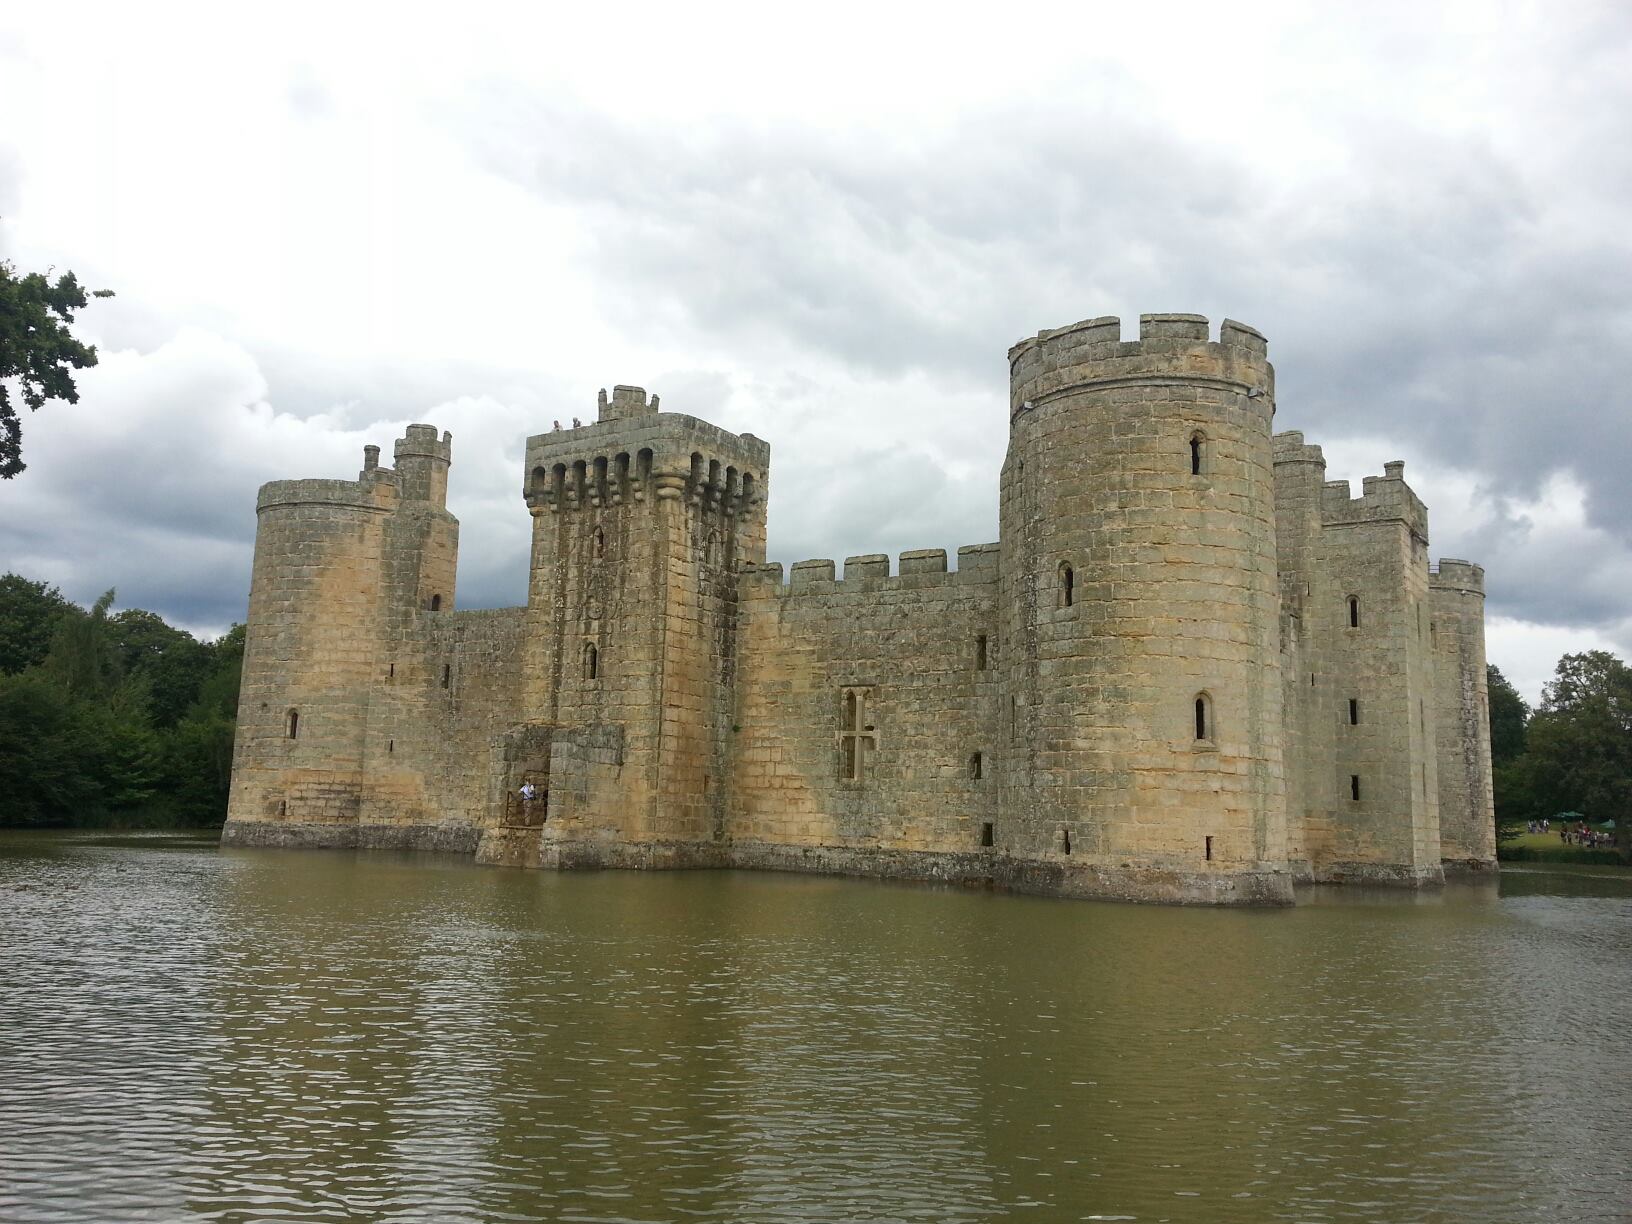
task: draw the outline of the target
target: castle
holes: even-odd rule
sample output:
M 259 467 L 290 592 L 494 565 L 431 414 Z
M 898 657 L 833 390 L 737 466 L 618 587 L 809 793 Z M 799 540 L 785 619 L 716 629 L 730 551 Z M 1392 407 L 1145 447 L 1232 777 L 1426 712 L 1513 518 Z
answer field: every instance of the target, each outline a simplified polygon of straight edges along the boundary
M 597 422 L 528 439 L 522 493 L 533 523 L 526 607 L 454 611 L 458 524 L 445 507 L 452 437 L 411 424 L 387 470 L 369 445 L 358 479 L 278 481 L 262 487 L 226 844 L 435 848 L 473 854 L 479 862 L 555 868 L 731 866 L 982 883 L 1042 894 L 1218 904 L 1288 904 L 1298 880 L 1426 885 L 1495 865 L 1480 566 L 1428 557 L 1427 513 L 1393 462 L 1355 497 L 1347 483 L 1325 481 L 1322 451 L 1295 432 L 1272 434 L 1275 382 L 1261 333 L 1226 319 L 1214 340 L 1200 315 L 1142 315 L 1136 342 L 1109 316 L 1039 333 L 1011 349 L 1010 441 L 1000 476 L 1000 542 L 908 553 L 797 562 L 789 572 L 765 563 L 769 445 L 660 407 L 637 386 L 601 393 Z

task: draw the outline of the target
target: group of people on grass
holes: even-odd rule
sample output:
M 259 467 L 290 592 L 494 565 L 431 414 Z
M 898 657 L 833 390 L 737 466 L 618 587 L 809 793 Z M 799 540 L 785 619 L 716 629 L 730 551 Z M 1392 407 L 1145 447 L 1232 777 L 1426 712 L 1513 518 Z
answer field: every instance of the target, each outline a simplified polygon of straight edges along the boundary
M 1567 820 L 1560 820 L 1557 830 L 1563 844 L 1592 848 L 1609 848 L 1613 846 L 1613 836 L 1608 832 L 1592 829 L 1583 821 L 1578 821 L 1573 824 Z M 1531 834 L 1545 834 L 1552 831 L 1553 822 L 1549 819 L 1527 821 L 1527 831 Z

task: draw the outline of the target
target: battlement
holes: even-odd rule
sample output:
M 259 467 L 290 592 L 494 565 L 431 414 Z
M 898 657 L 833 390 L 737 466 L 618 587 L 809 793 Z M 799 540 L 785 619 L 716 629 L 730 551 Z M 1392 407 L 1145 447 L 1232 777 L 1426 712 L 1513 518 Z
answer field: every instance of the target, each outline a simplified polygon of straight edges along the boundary
M 826 558 L 795 561 L 785 577 L 781 562 L 749 566 L 740 571 L 745 595 L 751 591 L 782 596 L 860 590 L 917 589 L 938 585 L 979 585 L 997 582 L 1000 545 L 995 543 L 960 547 L 957 551 L 958 569 L 949 571 L 945 549 L 909 550 L 898 555 L 896 573 L 892 575 L 888 554 L 864 554 L 845 558 L 841 577 L 834 560 Z
M 1009 352 L 1011 380 L 1011 420 L 1052 396 L 1097 385 L 1124 385 L 1152 379 L 1210 384 L 1240 397 L 1241 406 L 1259 405 L 1264 410 L 1273 413 L 1273 368 L 1267 360 L 1267 339 L 1254 328 L 1227 318 L 1220 324 L 1217 341 L 1210 339 L 1210 323 L 1205 316 L 1189 314 L 1141 314 L 1138 341 L 1123 341 L 1120 317 L 1104 316 L 1053 329 L 1046 329 L 1013 345 Z
M 1442 558 L 1429 568 L 1430 587 L 1434 589 L 1478 594 L 1482 596 L 1485 592 L 1485 578 L 1483 566 L 1457 558 Z
M 1304 434 L 1300 431 L 1287 431 L 1273 435 L 1273 461 L 1275 465 L 1301 463 L 1315 464 L 1324 469 L 1326 463 L 1322 447 L 1316 444 L 1309 444 L 1305 442 Z
M 630 385 L 615 385 L 610 402 L 606 390 L 601 388 L 598 397 L 598 422 L 612 422 L 659 413 L 659 396 L 653 395 L 648 399 L 644 388 Z
M 429 424 L 412 424 L 407 427 L 404 437 L 396 440 L 394 444 L 394 458 L 400 467 L 402 459 L 419 457 L 439 460 L 445 463 L 451 463 L 451 432 L 444 432 L 439 440 L 436 427 Z M 365 447 L 365 468 L 367 451 Z
M 523 496 L 534 515 L 585 508 L 646 502 L 648 498 L 685 499 L 733 514 L 763 502 L 770 447 L 752 433 L 737 434 L 683 413 L 659 413 L 657 395 L 646 398 L 643 389 L 619 386 L 596 423 L 534 435 L 527 442 Z
M 1363 493 L 1357 498 L 1352 496 L 1350 481 L 1345 480 L 1327 481 L 1322 484 L 1321 508 L 1323 525 L 1336 527 L 1367 522 L 1400 521 L 1425 540 L 1427 536 L 1427 515 L 1425 506 L 1405 482 L 1403 461 L 1386 462 L 1384 475 L 1363 477 Z

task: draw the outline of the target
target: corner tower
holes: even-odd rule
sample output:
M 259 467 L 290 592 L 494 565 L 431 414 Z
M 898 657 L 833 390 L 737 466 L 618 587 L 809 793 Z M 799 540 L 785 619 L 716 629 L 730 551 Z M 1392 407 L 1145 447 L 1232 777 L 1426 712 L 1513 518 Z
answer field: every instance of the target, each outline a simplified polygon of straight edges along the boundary
M 1100 318 L 1037 334 L 1011 348 L 1011 437 L 1001 477 L 1001 636 L 1003 769 L 996 836 L 999 849 L 1059 878 L 1059 891 L 1148 899 L 1235 903 L 1290 903 L 1282 765 L 1283 730 L 1271 430 L 1275 380 L 1261 333 L 1226 319 L 1215 342 L 1203 316 L 1141 315 L 1139 341 L 1123 342 L 1118 318 Z
M 411 425 L 396 445 L 397 469 L 380 469 L 378 446 L 364 447 L 364 465 L 356 480 L 285 480 L 266 483 L 257 498 L 257 526 L 229 809 L 224 844 L 355 845 L 359 824 L 367 821 L 370 719 L 392 700 L 381 678 L 393 671 L 396 646 L 425 612 L 452 608 L 459 524 L 445 509 L 446 476 L 452 440 L 429 425 Z
M 1444 557 L 1430 573 L 1429 586 L 1437 737 L 1440 852 L 1446 872 L 1495 870 L 1496 860 L 1484 623 L 1485 583 L 1482 566 Z

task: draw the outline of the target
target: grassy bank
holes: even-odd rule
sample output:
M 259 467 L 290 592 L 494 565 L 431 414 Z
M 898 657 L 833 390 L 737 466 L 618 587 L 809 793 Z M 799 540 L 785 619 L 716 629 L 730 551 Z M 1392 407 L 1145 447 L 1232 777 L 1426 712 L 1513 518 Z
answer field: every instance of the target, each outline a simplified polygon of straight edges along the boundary
M 1626 861 L 1614 848 L 1598 849 L 1563 843 L 1556 832 L 1534 834 L 1524 833 L 1498 842 L 1497 855 L 1500 861 L 1574 863 L 1608 865 L 1623 865 Z

